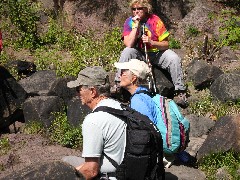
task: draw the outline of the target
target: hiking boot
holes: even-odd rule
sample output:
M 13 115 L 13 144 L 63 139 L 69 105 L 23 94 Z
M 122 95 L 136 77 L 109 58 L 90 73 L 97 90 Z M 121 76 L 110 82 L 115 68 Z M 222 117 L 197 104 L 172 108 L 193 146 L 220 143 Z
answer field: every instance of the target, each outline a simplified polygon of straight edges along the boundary
M 188 106 L 189 104 L 187 99 L 187 95 L 186 91 L 181 91 L 179 90 L 178 92 L 177 90 L 174 98 L 174 102 L 175 100 L 176 104 L 183 108 L 189 107 Z

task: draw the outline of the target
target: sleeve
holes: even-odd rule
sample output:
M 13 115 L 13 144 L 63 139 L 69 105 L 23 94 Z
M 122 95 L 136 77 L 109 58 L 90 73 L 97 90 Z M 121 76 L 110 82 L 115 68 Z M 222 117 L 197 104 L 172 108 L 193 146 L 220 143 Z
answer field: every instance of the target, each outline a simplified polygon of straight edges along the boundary
M 129 35 L 132 30 L 132 28 L 133 22 L 131 17 L 129 17 L 125 22 L 123 28 L 122 38 L 124 36 L 125 36 Z
M 156 31 L 158 38 L 159 42 L 160 42 L 170 35 L 170 34 L 167 30 L 164 24 L 160 18 L 158 18 L 156 25 Z
M 155 123 L 154 120 L 154 118 L 152 114 L 151 109 L 147 104 L 148 103 L 146 103 L 142 100 L 141 95 L 137 94 L 132 97 L 130 107 L 134 109 L 144 115 L 148 116 L 148 117 L 151 121 Z
M 103 149 L 103 138 L 102 129 L 92 122 L 88 116 L 87 116 L 84 121 L 82 126 L 83 144 L 83 148 L 82 157 L 101 157 L 101 156 Z

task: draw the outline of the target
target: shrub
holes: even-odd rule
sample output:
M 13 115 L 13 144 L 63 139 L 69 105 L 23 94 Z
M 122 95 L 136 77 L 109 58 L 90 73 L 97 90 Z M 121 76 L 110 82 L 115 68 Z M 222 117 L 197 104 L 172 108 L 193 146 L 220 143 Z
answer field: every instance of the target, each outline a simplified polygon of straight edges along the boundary
M 9 17 L 12 23 L 15 27 L 15 31 L 16 41 L 14 41 L 15 46 L 18 48 L 24 47 L 33 49 L 39 46 L 40 40 L 40 39 L 37 32 L 37 22 L 39 19 L 37 12 L 39 8 L 39 4 L 38 3 L 27 0 L 17 0 L 19 1 L 13 0 L 2 0 L 0 3 L 0 7 L 4 7 L 4 9 L 0 10 L 1 14 L 4 13 L 5 16 Z
M 222 14 L 220 18 L 220 23 L 221 21 L 223 25 L 219 28 L 220 34 L 219 40 L 217 44 L 221 47 L 224 46 L 230 46 L 234 48 L 236 48 L 239 46 L 240 38 L 240 16 L 235 14 L 237 14 L 237 12 L 233 10 L 222 10 Z
M 67 119 L 67 117 L 65 113 L 57 112 L 55 114 L 54 112 L 55 118 L 55 119 L 52 123 L 49 129 L 50 135 L 50 140 L 53 140 L 51 141 L 56 142 L 61 145 L 71 148 L 77 148 L 82 147 L 82 137 L 81 128 L 80 126 L 75 128 L 70 125 Z
M 177 40 L 173 38 L 170 38 L 169 43 L 169 48 L 172 49 L 180 49 L 181 47 L 180 42 Z
M 200 31 L 195 27 L 196 26 L 190 25 L 187 30 L 186 32 L 187 36 L 192 37 L 197 37 L 195 36 L 199 35 Z
M 0 139 L 0 156 L 6 154 L 11 148 L 9 140 L 7 137 L 4 137 Z
M 239 114 L 240 112 L 240 100 L 239 100 L 235 102 L 230 101 L 225 103 L 218 101 L 213 101 L 213 97 L 209 94 L 205 94 L 205 96 L 200 97 L 202 98 L 198 102 L 190 103 L 190 109 L 191 113 L 204 116 L 208 113 L 209 113 L 210 111 L 214 118 L 215 116 L 214 120 L 215 120 L 223 116 L 230 115 Z
M 217 169 L 221 168 L 225 168 L 231 176 L 232 179 L 239 179 L 240 177 L 240 176 L 237 172 L 237 171 L 240 167 L 240 154 L 232 151 L 228 151 L 230 152 L 223 152 L 212 154 L 203 158 L 203 159 L 200 163 L 200 169 L 204 171 L 209 179 L 216 179 L 215 175 L 217 171 Z
M 44 128 L 43 124 L 40 122 L 36 121 L 32 121 L 28 123 L 27 123 L 23 130 L 23 133 L 30 134 L 41 134 L 45 131 Z

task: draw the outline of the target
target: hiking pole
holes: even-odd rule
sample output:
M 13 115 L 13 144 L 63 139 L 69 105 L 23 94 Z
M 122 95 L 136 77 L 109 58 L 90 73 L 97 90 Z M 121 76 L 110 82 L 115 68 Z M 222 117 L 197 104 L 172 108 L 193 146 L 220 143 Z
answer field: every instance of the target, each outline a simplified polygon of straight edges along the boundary
M 152 89 L 154 92 L 155 94 L 157 91 L 155 81 L 153 74 L 152 66 L 149 59 L 147 51 L 147 47 L 146 43 L 144 43 L 144 47 L 146 62 L 148 65 L 150 69 L 150 78 L 152 79 L 148 80 L 149 86 L 150 91 Z M 142 27 L 143 29 L 143 33 L 145 36 L 145 22 Z

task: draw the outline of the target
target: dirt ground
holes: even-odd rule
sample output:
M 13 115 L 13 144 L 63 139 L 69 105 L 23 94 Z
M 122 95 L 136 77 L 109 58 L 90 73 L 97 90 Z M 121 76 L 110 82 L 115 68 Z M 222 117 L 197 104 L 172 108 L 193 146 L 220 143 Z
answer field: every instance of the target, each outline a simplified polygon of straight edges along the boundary
M 70 155 L 80 156 L 81 154 L 80 150 L 76 150 L 60 146 L 61 145 L 52 144 L 45 138 L 39 135 L 28 135 L 20 133 L 16 133 L 18 134 L 2 134 L 1 137 L 7 137 L 10 141 L 11 148 L 8 152 L 8 153 L 2 156 L 0 156 L 0 179 L 4 179 L 5 176 L 14 171 L 17 171 L 38 162 L 42 162 L 60 160 L 63 156 Z

